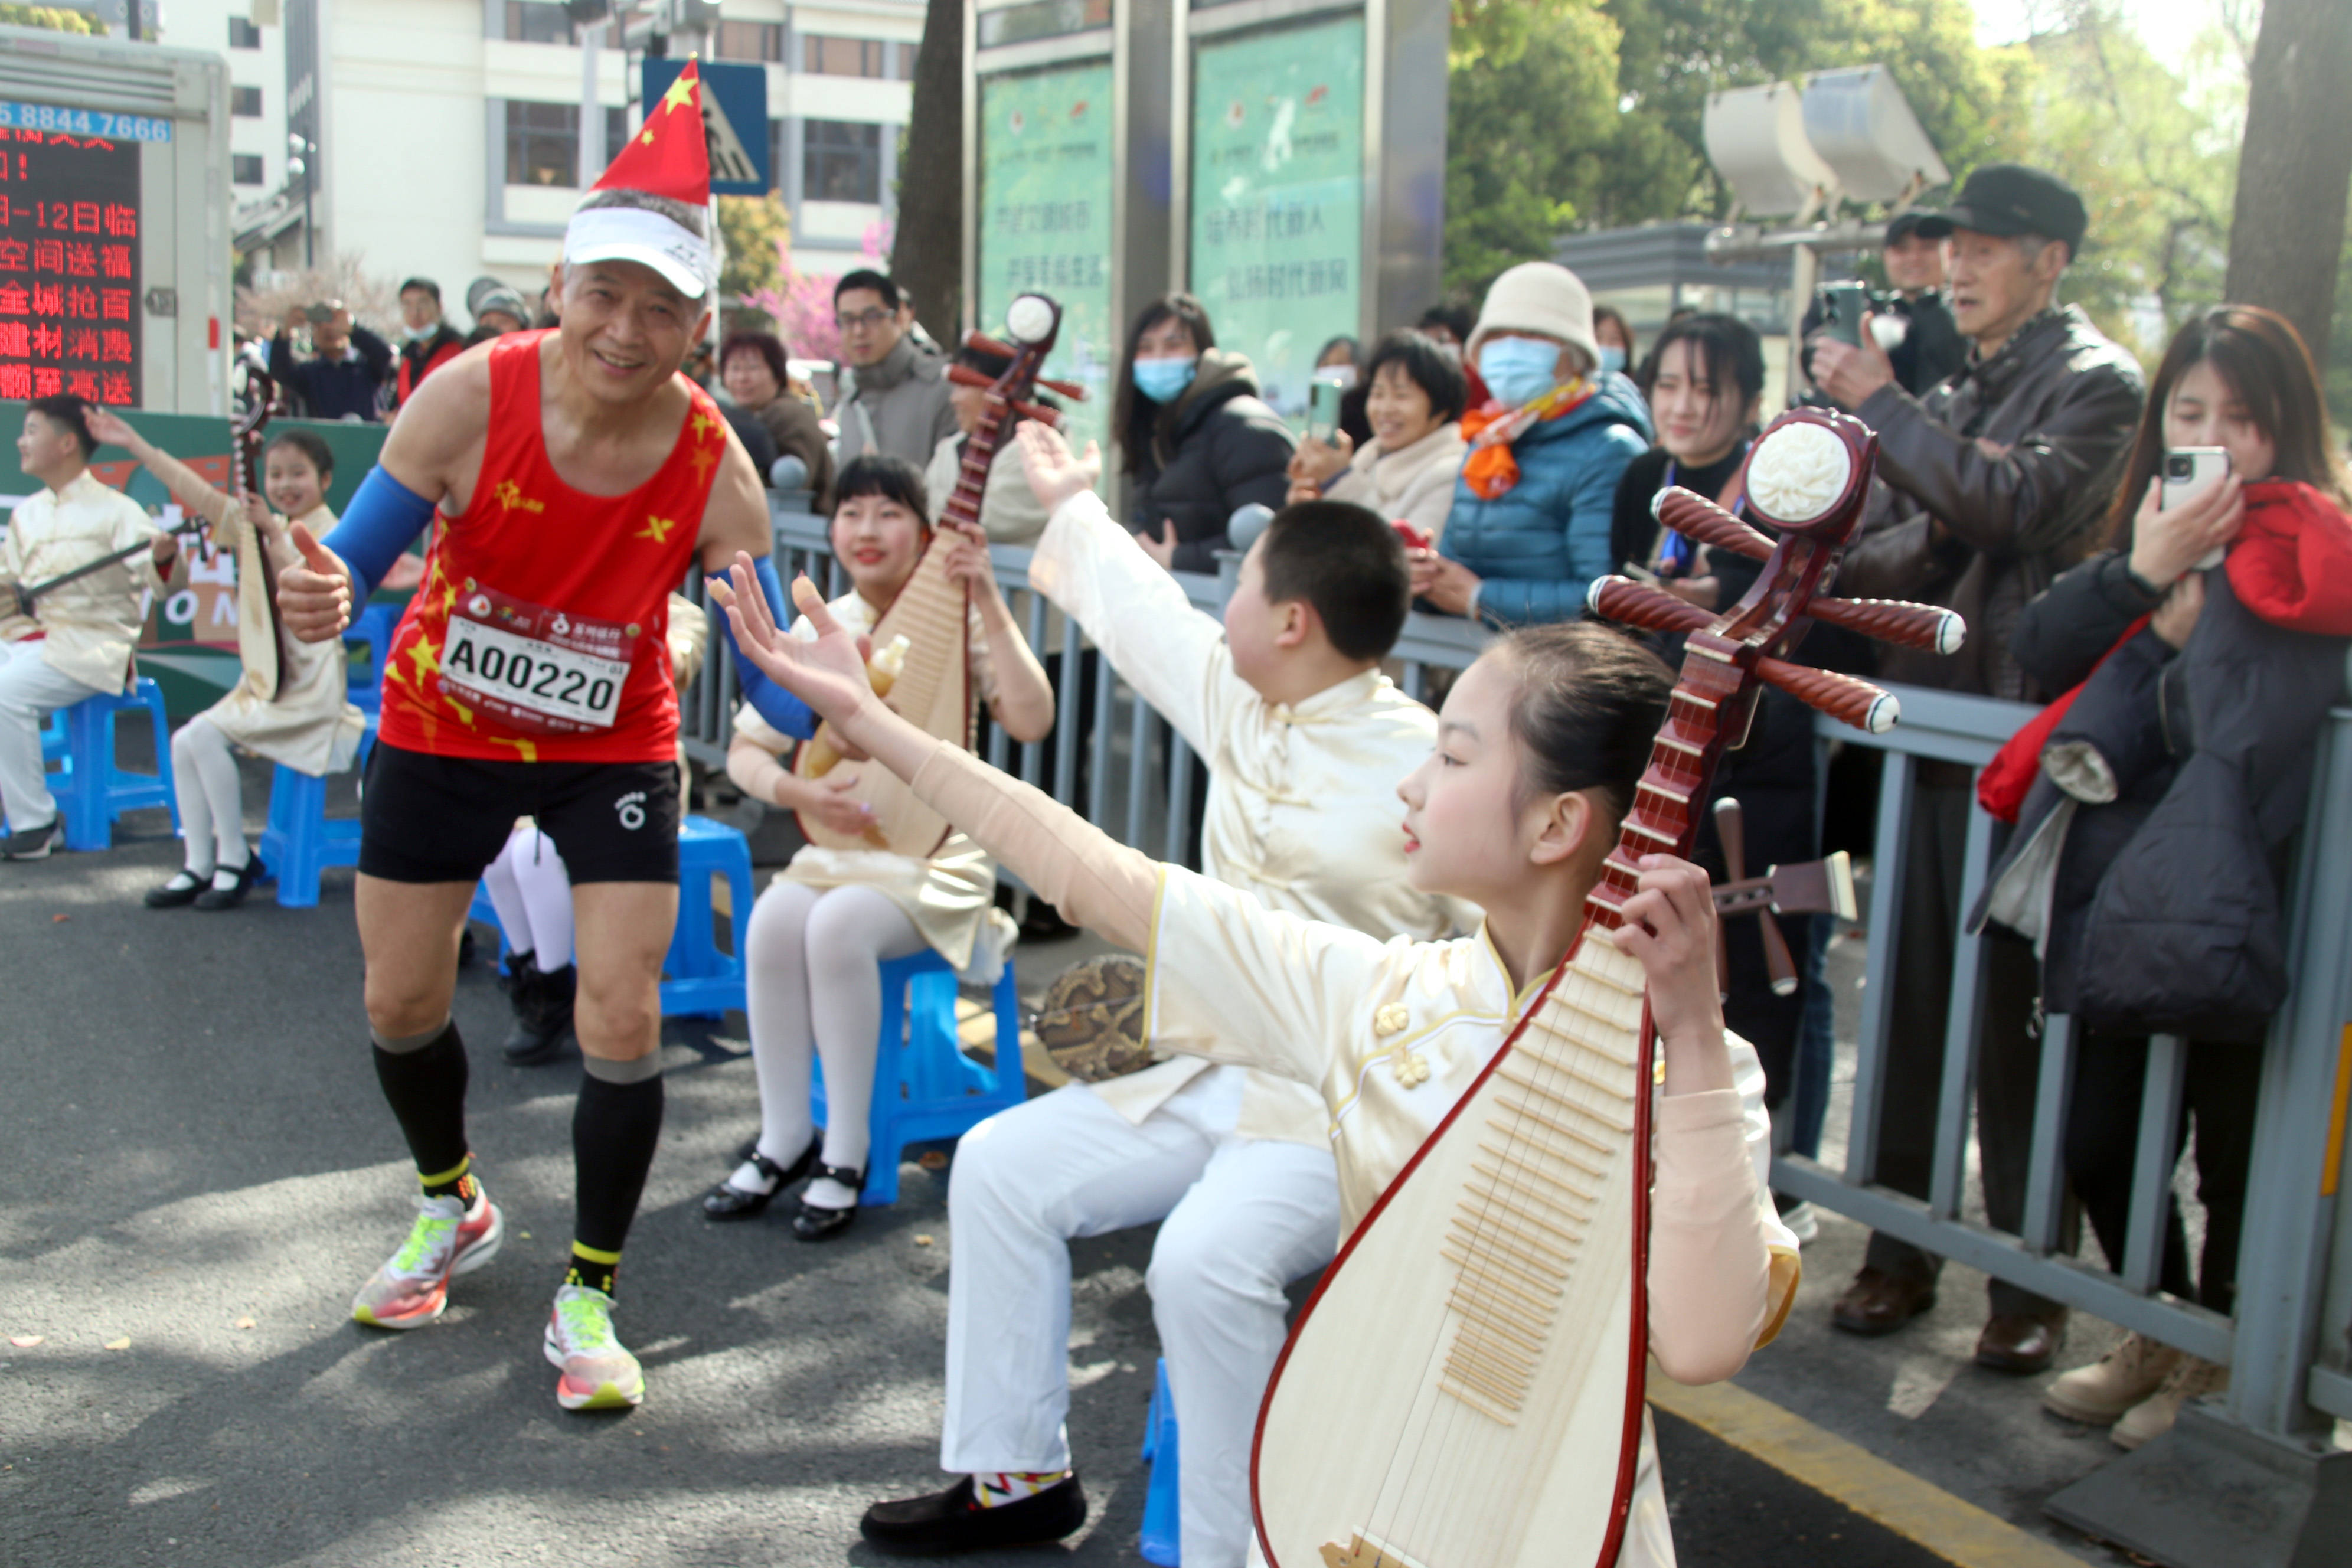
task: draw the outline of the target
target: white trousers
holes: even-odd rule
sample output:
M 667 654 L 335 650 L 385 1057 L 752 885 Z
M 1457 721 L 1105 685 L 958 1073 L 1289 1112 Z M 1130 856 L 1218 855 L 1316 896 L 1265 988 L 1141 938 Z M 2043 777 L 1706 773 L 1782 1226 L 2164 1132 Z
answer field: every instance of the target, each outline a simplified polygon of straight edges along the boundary
M 747 1012 L 761 1105 L 761 1152 L 782 1165 L 800 1158 L 812 1137 L 812 1061 L 822 1056 L 829 1110 L 821 1162 L 830 1166 L 864 1170 L 870 1145 L 870 1116 L 881 1015 L 879 963 L 923 950 L 925 940 L 904 909 L 882 892 L 855 885 L 822 889 L 779 880 L 759 896 L 747 926 Z
M 1247 1460 L 1257 1409 L 1286 1335 L 1286 1284 L 1328 1261 L 1338 1247 L 1340 1205 L 1334 1157 L 1323 1149 L 1234 1134 L 1233 1104 L 1214 1072 L 1197 1079 L 1139 1124 L 1130 1123 L 1084 1085 L 1072 1085 L 989 1119 L 962 1138 L 954 1159 L 950 1197 L 952 1254 L 941 1466 L 950 1472 L 1051 1471 L 1070 1468 L 1066 1431 L 1071 1240 L 1163 1219 L 1147 1279 L 1179 1426 L 1181 1552 L 1186 1568 L 1241 1568 L 1251 1534 Z
M 244 866 L 249 854 L 243 834 L 241 782 L 232 747 L 226 735 L 201 714 L 185 722 L 171 740 L 174 788 L 179 809 L 186 869 L 200 879 L 211 878 L 216 868 L 236 869 Z
M 509 945 L 518 952 L 531 953 L 541 973 L 553 973 L 573 963 L 574 916 L 569 875 L 553 841 L 533 826 L 517 827 L 498 857 L 485 873 L 484 881 Z
M 47 785 L 39 731 L 47 712 L 103 693 L 51 668 L 43 657 L 41 642 L 0 643 L 0 801 L 11 831 L 26 831 L 52 822 L 58 815 L 57 802 Z

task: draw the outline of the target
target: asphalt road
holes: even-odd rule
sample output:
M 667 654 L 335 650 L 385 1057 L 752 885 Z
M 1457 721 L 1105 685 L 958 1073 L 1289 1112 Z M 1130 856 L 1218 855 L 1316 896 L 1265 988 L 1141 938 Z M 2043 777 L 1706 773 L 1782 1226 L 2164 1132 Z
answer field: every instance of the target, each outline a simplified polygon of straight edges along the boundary
M 751 1063 L 723 1037 L 674 1026 L 667 1049 L 668 1124 L 622 1273 L 620 1328 L 647 1366 L 648 1403 L 617 1417 L 562 1413 L 537 1340 L 566 1251 L 575 1064 L 515 1070 L 497 1058 L 506 1004 L 480 966 L 461 978 L 457 1017 L 475 1047 L 471 1132 L 486 1181 L 509 1215 L 508 1247 L 490 1267 L 459 1281 L 443 1322 L 401 1336 L 350 1323 L 350 1294 L 406 1232 L 414 1179 L 368 1062 L 348 873 L 331 873 L 320 910 L 279 910 L 266 892 L 236 914 L 147 911 L 137 898 L 177 862 L 152 812 L 111 852 L 0 868 L 0 1062 L 7 1135 L 0 1141 L 0 1563 L 44 1567 L 558 1563 L 802 1565 L 886 1562 L 858 1542 L 856 1519 L 870 1500 L 934 1488 L 948 1254 L 943 1177 L 910 1169 L 900 1199 L 831 1245 L 797 1244 L 781 1219 L 713 1228 L 696 1206 L 756 1117 Z M 1070 1430 L 1095 1511 L 1087 1532 L 1064 1548 L 1000 1555 L 1004 1563 L 1134 1563 L 1146 1473 L 1137 1458 L 1155 1350 L 1143 1282 L 1149 1232 L 1076 1246 Z M 1659 1421 L 1684 1563 L 1907 1568 L 1940 1560 L 1679 1421 Z M 248 766 L 249 799 L 261 802 L 265 775 Z

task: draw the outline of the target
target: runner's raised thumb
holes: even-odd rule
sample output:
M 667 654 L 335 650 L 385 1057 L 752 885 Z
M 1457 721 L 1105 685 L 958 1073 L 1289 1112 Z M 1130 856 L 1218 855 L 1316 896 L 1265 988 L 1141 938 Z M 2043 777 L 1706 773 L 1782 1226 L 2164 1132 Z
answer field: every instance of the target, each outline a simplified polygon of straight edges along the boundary
M 334 576 L 345 575 L 345 570 L 341 562 L 317 541 L 303 523 L 297 521 L 290 524 L 290 539 L 303 558 L 306 566 L 321 574 Z

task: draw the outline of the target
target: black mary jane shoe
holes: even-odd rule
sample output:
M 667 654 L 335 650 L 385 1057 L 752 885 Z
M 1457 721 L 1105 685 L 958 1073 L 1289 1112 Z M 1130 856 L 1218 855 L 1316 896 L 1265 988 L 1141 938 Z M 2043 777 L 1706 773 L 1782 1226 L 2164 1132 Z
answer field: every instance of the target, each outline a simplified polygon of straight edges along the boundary
M 716 1223 L 752 1219 L 762 1214 L 787 1185 L 808 1175 L 815 1166 L 822 1143 L 814 1140 L 804 1153 L 789 1167 L 780 1166 L 759 1152 L 755 1142 L 742 1156 L 771 1184 L 765 1193 L 749 1193 L 724 1181 L 705 1196 L 702 1206 L 707 1218 Z
M 268 874 L 258 855 L 248 852 L 247 861 L 237 870 L 236 885 L 226 889 L 208 886 L 193 900 L 193 906 L 201 910 L 215 911 L 234 909 L 245 902 L 255 885 Z
M 166 883 L 150 889 L 144 896 L 144 906 L 152 909 L 166 909 L 185 907 L 193 904 L 210 886 L 210 872 L 199 877 L 184 869 Z M 187 885 L 180 886 L 184 879 Z
M 802 1241 L 827 1240 L 848 1228 L 857 1216 L 858 1204 L 842 1209 L 811 1203 L 804 1196 L 793 1222 L 793 1233 Z M 863 1170 L 818 1164 L 813 1175 L 830 1179 L 861 1194 L 866 1175 Z

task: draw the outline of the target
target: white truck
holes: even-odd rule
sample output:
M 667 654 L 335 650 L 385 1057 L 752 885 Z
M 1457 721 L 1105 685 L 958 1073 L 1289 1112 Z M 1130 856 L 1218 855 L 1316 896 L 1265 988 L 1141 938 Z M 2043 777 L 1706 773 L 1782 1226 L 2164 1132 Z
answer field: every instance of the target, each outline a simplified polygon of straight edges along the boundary
M 161 412 L 219 416 L 228 412 L 227 343 L 232 310 L 228 67 L 220 56 L 131 41 L 0 26 L 0 402 L 75 391 L 100 402 Z

